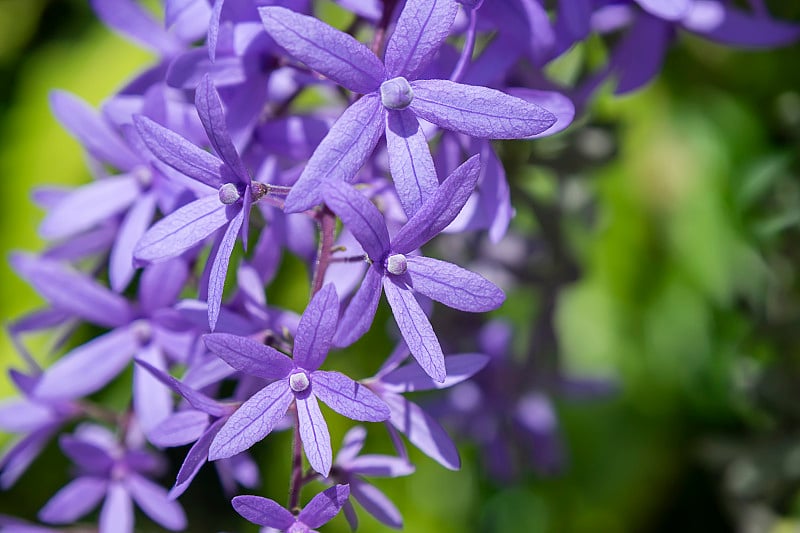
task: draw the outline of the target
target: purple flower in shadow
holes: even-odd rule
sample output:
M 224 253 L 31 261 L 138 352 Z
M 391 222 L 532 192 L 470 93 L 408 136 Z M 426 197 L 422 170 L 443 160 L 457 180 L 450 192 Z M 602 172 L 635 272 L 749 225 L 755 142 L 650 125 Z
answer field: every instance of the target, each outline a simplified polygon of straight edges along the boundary
M 338 300 L 334 287 L 329 284 L 316 294 L 301 317 L 291 358 L 274 349 L 246 338 L 225 334 L 210 334 L 203 337 L 211 351 L 237 370 L 272 382 L 243 403 L 227 420 L 211 443 L 208 459 L 213 460 L 229 457 L 247 449 L 268 435 L 293 404 L 297 412 L 298 428 L 306 455 L 313 469 L 326 477 L 331 469 L 332 453 L 328 429 L 319 407 L 318 399 L 340 414 L 354 420 L 378 422 L 389 418 L 389 408 L 366 387 L 337 372 L 319 370 L 327 355 L 336 327 L 339 309 Z

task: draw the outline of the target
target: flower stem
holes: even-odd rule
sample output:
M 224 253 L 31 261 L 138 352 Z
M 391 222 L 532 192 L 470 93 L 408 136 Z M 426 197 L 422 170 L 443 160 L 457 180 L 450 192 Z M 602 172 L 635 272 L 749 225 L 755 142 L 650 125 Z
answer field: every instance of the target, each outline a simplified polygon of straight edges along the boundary
M 310 297 L 312 297 L 322 288 L 324 281 L 325 273 L 331 261 L 332 251 L 334 241 L 335 223 L 336 219 L 334 213 L 324 205 L 322 210 L 318 212 L 317 218 L 320 234 L 319 245 L 315 265 Z
M 296 408 L 294 411 L 294 436 L 293 449 L 292 470 L 289 501 L 288 508 L 293 512 L 298 507 L 301 488 L 303 484 L 302 453 L 302 442 L 299 430 L 299 416 Z

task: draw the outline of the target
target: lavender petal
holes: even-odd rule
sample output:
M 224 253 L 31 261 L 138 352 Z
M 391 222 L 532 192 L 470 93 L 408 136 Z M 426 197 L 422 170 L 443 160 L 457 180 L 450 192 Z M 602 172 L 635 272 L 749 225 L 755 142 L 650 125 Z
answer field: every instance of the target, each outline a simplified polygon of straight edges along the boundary
M 45 372 L 35 391 L 36 396 L 43 399 L 66 399 L 77 398 L 96 392 L 108 383 L 126 367 L 139 347 L 139 341 L 135 327 L 123 327 L 106 333 L 67 353 Z
M 359 479 L 353 479 L 350 484 L 351 495 L 360 503 L 365 510 L 383 524 L 396 529 L 401 529 L 403 526 L 402 516 L 396 506 L 378 489 L 372 485 Z
M 349 486 L 340 484 L 329 488 L 315 496 L 304 508 L 298 515 L 298 519 L 308 527 L 315 529 L 323 525 L 332 519 L 337 514 L 349 497 L 350 491 Z
M 383 282 L 384 291 L 398 326 L 413 356 L 428 375 L 439 382 L 444 382 L 446 375 L 444 357 L 437 337 L 427 317 L 412 294 L 408 287 L 393 279 L 386 277 Z
M 250 398 L 233 413 L 219 432 L 212 443 L 209 452 L 209 460 L 213 460 L 230 457 L 249 448 L 254 444 L 266 437 L 283 417 L 294 398 L 286 380 L 280 380 L 265 387 Z
M 446 468 L 457 471 L 460 467 L 460 460 L 457 449 L 452 441 L 441 426 L 418 406 L 399 395 L 389 393 L 382 396 L 392 411 L 391 424 L 407 437 L 420 450 Z
M 381 284 L 383 277 L 382 267 L 374 263 L 367 271 L 361 285 L 349 304 L 341 319 L 333 341 L 336 347 L 346 347 L 353 343 L 366 333 L 371 325 L 375 315 L 381 294 Z
M 208 283 L 208 317 L 210 330 L 214 331 L 219 315 L 228 267 L 232 252 L 244 219 L 244 211 L 240 210 L 228 225 L 215 255 L 214 258 Z
M 399 17 L 394 31 L 387 44 L 385 55 L 387 77 L 403 76 L 414 79 L 430 61 L 435 53 L 448 36 L 458 10 L 458 3 L 454 0 L 408 0 Z
M 389 409 L 381 399 L 365 386 L 338 372 L 324 371 L 317 371 L 312 374 L 312 385 L 314 394 L 334 411 L 353 420 L 377 422 L 386 420 L 390 415 Z
M 314 296 L 301 317 L 297 330 L 292 356 L 294 363 L 308 371 L 314 371 L 322 364 L 327 356 L 336 329 L 339 311 L 339 303 L 337 294 L 333 284 L 327 284 Z
M 257 496 L 247 495 L 234 497 L 231 502 L 236 512 L 251 522 L 258 525 L 275 528 L 281 530 L 287 530 L 291 525 L 295 523 L 295 518 L 291 513 L 272 500 Z
M 108 481 L 103 478 L 85 476 L 77 478 L 66 485 L 51 498 L 40 511 L 38 516 L 41 521 L 53 524 L 70 524 L 85 515 L 95 507 L 105 495 L 108 487 Z
M 156 199 L 154 194 L 148 193 L 141 196 L 132 206 L 124 218 L 121 224 L 112 248 L 109 260 L 109 283 L 115 292 L 120 293 L 125 289 L 135 273 L 134 261 L 133 257 L 135 247 L 146 231 L 153 219 L 156 207 Z
M 181 411 L 173 414 L 154 427 L 148 434 L 148 440 L 158 447 L 173 447 L 182 446 L 197 441 L 203 434 L 209 425 L 209 418 L 207 413 L 192 409 Z
M 137 131 L 147 147 L 157 159 L 174 169 L 212 188 L 217 189 L 224 184 L 222 173 L 222 162 L 218 158 L 195 145 L 180 135 L 141 115 L 134 115 L 134 122 Z
M 106 498 L 101 510 L 99 520 L 99 531 L 106 533 L 133 533 L 134 518 L 132 501 L 127 490 L 121 482 L 114 482 L 110 484 Z
M 214 333 L 203 336 L 203 340 L 210 351 L 238 370 L 268 380 L 280 379 L 286 377 L 294 366 L 291 360 L 285 355 L 270 347 L 244 337 L 222 333 Z
M 392 250 L 397 253 L 408 254 L 427 242 L 439 233 L 453 221 L 465 204 L 474 190 L 480 173 L 480 162 L 479 155 L 474 155 L 454 170 L 436 190 L 434 194 L 428 198 L 420 209 L 398 232 L 392 241 Z
M 187 522 L 185 514 L 181 506 L 176 502 L 169 499 L 166 490 L 160 486 L 137 474 L 131 472 L 125 480 L 125 484 L 135 502 L 151 519 L 165 528 L 174 531 L 183 530 L 186 526 Z
M 220 228 L 231 219 L 228 207 L 220 202 L 217 194 L 203 197 L 188 204 L 160 220 L 146 232 L 134 250 L 134 255 L 137 260 L 147 263 L 163 261 L 179 255 L 191 248 Z
M 365 94 L 378 88 L 385 76 L 383 64 L 368 48 L 349 35 L 337 30 L 315 18 L 297 13 L 283 7 L 261 7 L 259 13 L 268 34 L 293 57 L 342 86 L 356 93 Z
M 209 76 L 206 73 L 196 90 L 195 103 L 199 116 L 211 143 L 219 156 L 228 166 L 242 183 L 249 183 L 248 172 L 231 140 L 225 120 L 225 114 L 220 97 Z
M 449 356 L 444 359 L 447 371 L 447 376 L 444 382 L 438 383 L 431 379 L 418 365 L 412 364 L 402 366 L 391 371 L 381 377 L 381 385 L 384 389 L 395 393 L 399 393 L 447 388 L 455 385 L 471 377 L 480 370 L 488 363 L 489 359 L 485 354 L 464 354 Z
M 296 397 L 296 404 L 298 416 L 299 430 L 305 453 L 311 467 L 326 478 L 329 474 L 332 461 L 332 451 L 328 429 L 315 395 L 311 393 L 302 398 Z
M 50 210 L 39 228 L 39 232 L 42 237 L 53 240 L 66 238 L 98 225 L 128 208 L 140 193 L 140 187 L 137 178 L 132 175 L 122 175 L 103 179 L 76 189 L 56 204 L 54 208 Z
M 406 214 L 410 217 L 418 211 L 424 200 L 434 193 L 439 184 L 427 140 L 414 113 L 408 109 L 394 111 L 389 111 L 387 115 L 386 135 L 390 169 L 400 201 Z
M 357 101 L 345 110 L 313 153 L 302 173 L 287 197 L 284 209 L 286 213 L 300 212 L 319 204 L 322 200 L 321 185 L 328 181 L 350 181 L 370 156 L 384 130 L 384 115 L 385 111 L 377 94 L 368 94 Z
M 531 103 L 490 88 L 461 84 L 445 80 L 422 80 L 411 83 L 415 96 L 409 108 L 420 117 L 443 128 L 479 138 L 504 139 L 515 139 L 528 137 L 545 131 L 555 123 L 556 119 L 549 111 Z
M 505 298 L 503 291 L 480 275 L 447 262 L 421 256 L 412 256 L 407 258 L 408 274 L 413 289 L 430 298 L 458 310 L 474 312 L 483 312 L 493 310 L 501 306 Z

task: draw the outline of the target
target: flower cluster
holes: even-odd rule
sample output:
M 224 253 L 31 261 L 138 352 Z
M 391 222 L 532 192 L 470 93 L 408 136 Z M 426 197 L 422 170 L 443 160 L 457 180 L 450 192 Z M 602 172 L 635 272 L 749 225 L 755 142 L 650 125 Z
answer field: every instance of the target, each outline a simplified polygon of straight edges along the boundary
M 164 0 L 163 23 L 133 0 L 92 0 L 94 11 L 109 27 L 155 51 L 158 60 L 95 110 L 70 93 L 52 92 L 51 110 L 88 153 L 95 180 L 75 190 L 42 189 L 35 198 L 47 211 L 39 232 L 52 243 L 41 254 L 14 254 L 11 265 L 48 303 L 10 326 L 29 368 L 10 374 L 22 397 L 0 407 L 0 428 L 19 436 L 0 458 L 2 488 L 10 488 L 56 434 L 62 451 L 78 466 L 78 476 L 44 504 L 38 518 L 46 524 L 72 524 L 100 505 L 99 532 L 133 531 L 133 502 L 157 524 L 172 531 L 185 528 L 188 520 L 178 501 L 205 463 L 213 462 L 228 494 L 259 485 L 258 468 L 248 451 L 276 430 L 294 433 L 288 508 L 260 496 L 238 495 L 232 509 L 254 524 L 296 533 L 319 529 L 342 509 L 354 530 L 358 521 L 353 501 L 391 528 L 403 526 L 399 509 L 361 476 L 396 477 L 414 472 L 400 434 L 445 468 L 460 468 L 458 449 L 439 422 L 404 393 L 447 388 L 469 379 L 491 361 L 491 379 L 459 385 L 441 407 L 494 454 L 504 436 L 497 423 L 511 408 L 516 423 L 551 447 L 542 464 L 556 463 L 555 416 L 544 392 L 527 385 L 511 360 L 497 354 L 508 350 L 507 334 L 491 333 L 482 343 L 468 330 L 459 341 L 485 352 L 450 355 L 429 317 L 435 301 L 455 310 L 478 313 L 499 309 L 506 296 L 496 284 L 470 269 L 425 255 L 420 249 L 442 232 L 487 231 L 493 242 L 503 238 L 514 212 L 504 168 L 491 139 L 531 139 L 561 132 L 600 84 L 612 83 L 619 94 L 634 90 L 653 78 L 676 31 L 690 31 L 726 44 L 761 47 L 788 44 L 800 38 L 798 27 L 771 19 L 763 9 L 746 12 L 717 0 L 566 1 L 551 13 L 540 0 L 427 0 L 339 1 L 353 15 L 347 32 L 320 21 L 310 0 Z M 357 378 L 323 368 L 332 350 L 349 348 L 372 329 L 383 293 L 400 335 L 399 344 L 374 376 Z M 556 87 L 541 70 L 591 34 L 621 34 L 605 65 L 570 87 Z M 285 255 L 295 255 L 309 267 L 310 302 L 300 316 L 264 297 Z M 319 400 L 348 420 L 386 424 L 397 455 L 359 455 L 369 430 L 354 426 L 335 455 Z M 23 334 L 59 328 L 58 359 L 45 369 L 24 349 Z M 149 478 L 163 474 L 163 448 L 191 445 L 170 492 Z M 129 371 L 134 375 L 122 410 L 103 405 L 96 395 Z M 301 489 L 315 482 L 328 484 L 300 510 Z M 102 333 L 81 344 L 75 330 L 86 322 Z M 0 518 L 0 531 L 33 531 L 16 519 Z

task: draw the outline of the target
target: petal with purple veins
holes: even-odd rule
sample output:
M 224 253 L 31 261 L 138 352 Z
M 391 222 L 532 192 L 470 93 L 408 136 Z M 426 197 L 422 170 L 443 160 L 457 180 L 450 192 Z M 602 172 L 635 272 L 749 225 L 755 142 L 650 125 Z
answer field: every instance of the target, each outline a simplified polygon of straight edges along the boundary
M 444 382 L 446 375 L 443 353 L 437 337 L 427 317 L 407 286 L 387 276 L 383 282 L 384 291 L 398 326 L 413 356 L 428 375 L 440 382 Z
M 458 3 L 454 0 L 408 0 L 405 5 L 397 21 L 394 31 L 387 44 L 385 55 L 387 77 L 403 76 L 412 79 L 416 77 L 431 60 L 433 56 L 448 36 L 458 10 Z
M 371 325 L 375 315 L 382 291 L 381 284 L 383 277 L 383 267 L 374 263 L 367 271 L 361 285 L 349 304 L 340 321 L 333 343 L 338 347 L 346 347 L 353 343 L 366 333 Z
M 230 457 L 247 449 L 267 436 L 284 416 L 294 397 L 288 385 L 284 379 L 268 385 L 254 395 L 243 404 L 233 413 L 219 432 L 212 443 L 209 452 L 209 460 L 213 460 Z
M 249 521 L 258 525 L 275 528 L 281 530 L 285 530 L 295 523 L 294 516 L 287 510 L 272 500 L 257 496 L 247 495 L 234 497 L 231 502 L 236 512 Z
M 350 182 L 372 153 L 384 129 L 384 109 L 377 94 L 368 94 L 349 106 L 335 123 L 316 149 L 286 199 L 285 213 L 293 213 L 303 211 L 321 203 L 323 196 L 322 185 L 328 181 L 345 181 Z
M 386 134 L 390 170 L 401 203 L 405 212 L 409 217 L 417 212 L 425 200 L 434 193 L 439 184 L 427 140 L 414 113 L 410 109 L 390 110 L 387 115 Z
M 332 451 L 329 432 L 325 421 L 316 398 L 313 393 L 303 397 L 297 396 L 296 401 L 300 435 L 305 453 L 311 467 L 326 478 L 329 474 L 332 461 Z
M 322 401 L 336 412 L 353 420 L 378 422 L 386 420 L 390 414 L 388 408 L 383 401 L 365 386 L 338 372 L 324 371 L 317 371 L 312 374 L 313 393 Z
M 297 13 L 285 8 L 271 6 L 259 8 L 259 13 L 268 34 L 293 57 L 342 86 L 356 93 L 365 94 L 376 89 L 383 80 L 385 75 L 384 66 L 376 56 L 364 45 L 348 35 L 315 18 Z
M 422 256 L 409 256 L 407 260 L 408 269 L 407 275 L 414 290 L 449 307 L 463 311 L 482 312 L 493 310 L 501 306 L 506 297 L 503 291 L 480 275 L 448 262 Z
M 339 305 L 338 296 L 333 284 L 327 284 L 314 296 L 301 317 L 297 330 L 292 355 L 295 364 L 309 371 L 314 371 L 322 364 L 327 356 L 336 329 L 339 312 Z
M 232 218 L 230 210 L 237 211 L 236 206 L 226 206 L 220 202 L 217 193 L 203 197 L 188 204 L 160 220 L 146 232 L 134 250 L 134 255 L 137 260 L 147 263 L 163 261 L 179 255 L 196 245 L 204 239 L 223 226 Z
M 291 360 L 285 355 L 272 348 L 245 337 L 223 333 L 214 333 L 203 336 L 203 340 L 210 351 L 238 370 L 268 380 L 285 378 L 294 366 Z
M 412 83 L 414 98 L 409 108 L 420 117 L 443 128 L 478 138 L 501 139 L 516 139 L 528 137 L 545 131 L 556 122 L 556 117 L 547 110 L 537 105 L 490 88 L 456 83 L 448 80 L 420 80 Z
M 315 496 L 304 508 L 298 515 L 298 519 L 307 526 L 313 529 L 320 527 L 335 517 L 348 498 L 350 493 L 349 486 L 340 484 L 329 488 Z

